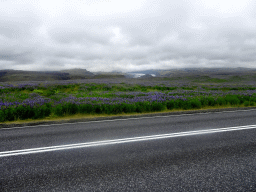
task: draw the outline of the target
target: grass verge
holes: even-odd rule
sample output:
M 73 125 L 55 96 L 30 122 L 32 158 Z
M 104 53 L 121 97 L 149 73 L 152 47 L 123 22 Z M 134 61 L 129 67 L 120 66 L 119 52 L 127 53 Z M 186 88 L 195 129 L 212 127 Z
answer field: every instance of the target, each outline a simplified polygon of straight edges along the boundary
M 154 112 L 137 113 L 137 112 L 130 113 L 112 114 L 111 115 L 107 114 L 81 114 L 67 115 L 60 117 L 55 116 L 51 116 L 44 118 L 35 120 L 31 119 L 22 120 L 8 121 L 0 123 L 0 128 L 8 127 L 36 125 L 45 124 L 71 123 L 89 121 L 113 119 L 122 118 L 127 118 L 140 117 L 147 116 L 168 115 L 184 114 L 189 113 L 201 113 L 212 112 L 223 111 L 245 109 L 245 110 L 250 109 L 256 109 L 256 107 L 245 107 L 244 105 L 236 106 L 227 105 L 225 106 L 211 106 L 205 107 L 198 109 L 191 109 L 187 110 L 177 109 L 169 110 L 167 109 L 162 111 Z

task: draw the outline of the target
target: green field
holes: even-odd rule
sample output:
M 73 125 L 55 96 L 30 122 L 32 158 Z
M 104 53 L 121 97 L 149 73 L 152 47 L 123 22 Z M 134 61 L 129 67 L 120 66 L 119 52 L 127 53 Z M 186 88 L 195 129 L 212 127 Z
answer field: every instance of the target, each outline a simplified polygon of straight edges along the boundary
M 190 76 L 182 79 L 178 78 L 161 78 L 139 79 L 116 78 L 79 80 L 73 81 L 29 82 L 24 82 L 0 83 L 0 122 L 9 122 L 23 120 L 48 119 L 61 118 L 71 116 L 77 116 L 81 117 L 86 116 L 101 115 L 136 114 L 156 112 L 163 112 L 179 110 L 193 110 L 213 108 L 238 107 L 245 107 L 256 106 L 256 88 L 254 80 L 245 81 L 244 78 L 240 78 L 233 76 L 226 80 L 214 78 L 208 76 L 194 77 Z

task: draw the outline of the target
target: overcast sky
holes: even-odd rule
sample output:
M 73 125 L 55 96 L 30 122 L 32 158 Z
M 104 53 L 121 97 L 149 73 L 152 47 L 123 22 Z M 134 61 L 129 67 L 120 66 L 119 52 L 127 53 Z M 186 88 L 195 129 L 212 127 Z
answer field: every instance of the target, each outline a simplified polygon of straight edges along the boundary
M 73 68 L 82 68 L 92 71 L 127 71 L 153 69 L 165 69 L 185 67 L 256 67 L 256 0 L 250 0 L 118 0 L 0 0 L 0 69 L 39 70 L 59 70 Z

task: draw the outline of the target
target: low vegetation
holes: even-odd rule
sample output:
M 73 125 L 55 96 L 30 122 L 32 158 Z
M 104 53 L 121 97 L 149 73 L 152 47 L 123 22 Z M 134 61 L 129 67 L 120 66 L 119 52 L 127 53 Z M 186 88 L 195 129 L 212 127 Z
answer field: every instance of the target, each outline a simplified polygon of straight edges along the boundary
M 171 110 L 181 110 L 200 109 L 212 107 L 243 107 L 256 106 L 256 87 L 254 83 L 241 84 L 233 82 L 220 81 L 215 79 L 211 80 L 208 78 L 190 80 L 186 82 L 178 80 L 150 79 L 151 80 L 137 79 L 92 79 L 76 81 L 31 82 L 21 83 L 4 83 L 0 84 L 0 122 L 30 119 L 42 119 L 48 117 L 61 117 L 76 114 L 120 114 L 153 112 Z

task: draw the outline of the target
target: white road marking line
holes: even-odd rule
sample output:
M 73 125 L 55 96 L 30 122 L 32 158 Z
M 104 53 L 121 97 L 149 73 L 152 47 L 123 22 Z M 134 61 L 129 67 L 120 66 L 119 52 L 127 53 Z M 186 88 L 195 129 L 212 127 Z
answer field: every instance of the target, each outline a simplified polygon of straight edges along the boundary
M 66 125 L 83 124 L 96 123 L 107 122 L 124 121 L 132 120 L 147 119 L 162 118 L 175 117 L 182 116 L 199 115 L 203 115 L 215 113 L 225 113 L 240 112 L 255 111 L 256 109 L 250 109 L 246 110 L 239 110 L 229 111 L 211 112 L 207 112 L 199 113 L 201 112 L 195 113 L 188 113 L 176 115 L 172 114 L 163 116 L 159 115 L 161 116 L 142 117 L 134 117 L 122 119 L 114 119 L 94 121 L 93 120 L 91 121 L 82 122 L 68 123 L 52 124 L 40 125 L 28 126 L 18 127 L 4 128 L 0 128 L 0 132 L 1 130 L 5 130 L 20 129 L 42 127 L 57 126 Z
M 234 131 L 250 129 L 255 129 L 256 125 L 246 125 L 248 126 L 229 127 L 225 128 L 221 128 L 204 130 L 181 132 L 165 134 L 155 135 L 137 137 L 108 140 L 104 140 L 100 141 L 83 143 L 64 145 L 45 147 L 27 149 L 8 151 L 0 152 L 0 157 L 5 157 L 22 155 L 29 154 L 48 152 L 55 151 L 63 150 L 80 148 L 93 147 L 100 146 L 117 144 L 134 142 L 145 141 L 161 139 L 177 137 L 178 137 L 207 134 L 216 133 L 226 132 L 230 131 Z

